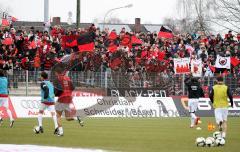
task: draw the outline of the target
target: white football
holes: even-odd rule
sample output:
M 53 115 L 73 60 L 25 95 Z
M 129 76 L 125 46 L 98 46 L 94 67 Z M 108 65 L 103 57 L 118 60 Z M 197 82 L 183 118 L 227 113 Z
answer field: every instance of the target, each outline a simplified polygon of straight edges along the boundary
M 213 133 L 213 137 L 214 139 L 221 138 L 221 132 L 217 131 Z
M 33 129 L 33 130 L 35 134 L 39 134 L 40 128 L 39 126 L 35 126 Z
M 196 138 L 195 144 L 199 147 L 201 147 L 205 146 L 205 138 L 201 137 L 197 137 L 199 138 Z
M 219 139 L 218 137 L 215 141 L 215 145 L 218 146 L 224 146 L 225 144 L 225 139 L 221 137 Z
M 215 143 L 215 139 L 213 137 L 210 137 L 206 138 L 206 146 L 211 147 L 213 147 Z

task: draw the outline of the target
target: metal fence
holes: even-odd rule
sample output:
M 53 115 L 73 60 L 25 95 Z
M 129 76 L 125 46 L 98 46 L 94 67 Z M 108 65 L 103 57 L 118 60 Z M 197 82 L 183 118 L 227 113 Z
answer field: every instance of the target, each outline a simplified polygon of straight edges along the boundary
M 146 72 L 140 73 L 125 73 L 109 71 L 105 72 L 95 72 L 91 71 L 77 72 L 72 71 L 68 73 L 74 84 L 77 88 L 102 88 L 100 89 L 119 88 L 123 89 L 126 88 L 157 88 L 160 90 L 165 90 L 168 97 L 169 96 L 182 96 L 187 95 L 187 89 L 184 83 L 185 75 L 170 75 L 163 73 L 144 73 Z M 8 75 L 10 92 L 13 95 L 17 94 L 22 95 L 31 95 L 39 93 L 40 76 L 40 72 L 36 71 L 14 71 L 12 75 Z M 230 88 L 235 96 L 240 96 L 240 76 L 237 77 L 227 76 L 223 78 L 225 82 Z M 204 77 L 200 78 L 202 86 L 206 94 L 208 94 L 209 88 L 212 87 L 215 81 L 215 77 Z

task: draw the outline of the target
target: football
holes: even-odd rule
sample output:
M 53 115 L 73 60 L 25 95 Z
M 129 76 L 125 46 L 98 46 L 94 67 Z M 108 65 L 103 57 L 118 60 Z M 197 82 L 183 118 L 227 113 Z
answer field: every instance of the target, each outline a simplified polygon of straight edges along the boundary
M 204 147 L 205 145 L 205 138 L 201 137 L 197 137 L 199 138 L 196 138 L 195 144 L 199 147 Z
M 215 145 L 218 146 L 224 146 L 225 144 L 225 139 L 221 137 L 217 138 L 215 141 Z
M 206 138 L 206 146 L 211 147 L 213 147 L 215 143 L 215 139 L 213 137 L 210 137 Z
M 39 134 L 40 128 L 39 126 L 35 126 L 33 129 L 33 130 L 35 134 Z
M 221 137 L 221 132 L 217 131 L 213 133 L 213 138 L 216 139 Z

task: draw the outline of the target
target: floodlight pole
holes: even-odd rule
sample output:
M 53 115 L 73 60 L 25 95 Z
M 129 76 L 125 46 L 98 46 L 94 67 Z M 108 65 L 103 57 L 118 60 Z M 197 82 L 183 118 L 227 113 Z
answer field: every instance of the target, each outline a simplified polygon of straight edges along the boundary
M 106 22 L 106 18 L 109 13 L 116 10 L 124 8 L 130 8 L 134 5 L 132 4 L 128 4 L 128 5 L 115 8 L 111 9 L 107 11 L 104 17 L 103 24 L 103 30 L 104 30 Z
M 77 4 L 76 8 L 77 6 L 76 11 L 76 27 L 79 28 L 80 26 L 80 9 L 81 5 L 80 7 L 81 0 L 77 0 Z

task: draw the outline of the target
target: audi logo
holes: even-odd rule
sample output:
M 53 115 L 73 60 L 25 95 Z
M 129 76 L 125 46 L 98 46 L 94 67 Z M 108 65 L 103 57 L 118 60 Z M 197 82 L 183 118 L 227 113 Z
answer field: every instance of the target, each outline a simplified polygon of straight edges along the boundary
M 25 100 L 21 101 L 21 106 L 26 109 L 39 109 L 40 105 L 40 101 L 34 100 Z

